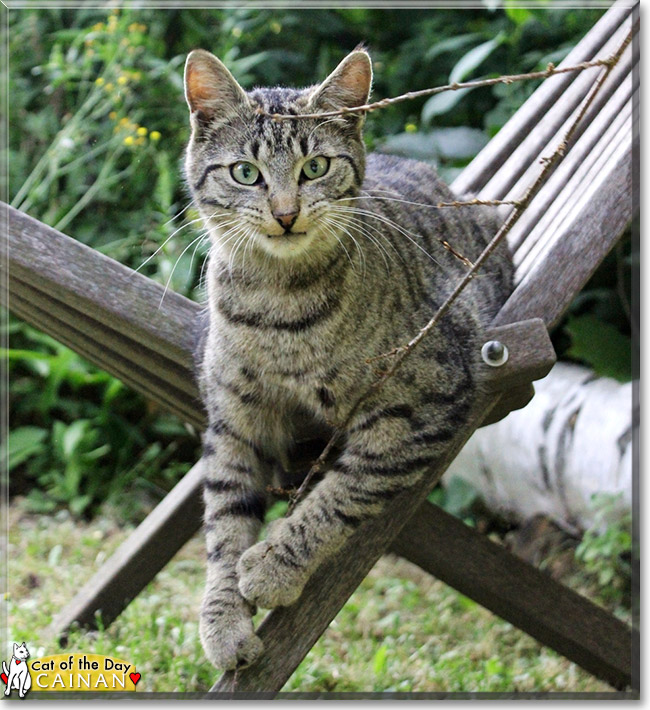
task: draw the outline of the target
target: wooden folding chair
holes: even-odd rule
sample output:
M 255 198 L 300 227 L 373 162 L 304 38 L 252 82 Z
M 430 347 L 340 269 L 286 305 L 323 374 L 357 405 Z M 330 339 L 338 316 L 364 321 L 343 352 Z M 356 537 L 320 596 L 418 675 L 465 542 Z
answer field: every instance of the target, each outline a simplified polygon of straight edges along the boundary
M 638 690 L 638 632 L 584 598 L 561 585 L 424 499 L 474 430 L 526 404 L 533 392 L 531 382 L 545 375 L 556 359 L 547 334 L 638 211 L 638 143 L 633 129 L 638 98 L 638 33 L 583 119 L 564 160 L 551 175 L 509 236 L 516 264 L 516 288 L 495 319 L 487 337 L 506 343 L 511 357 L 502 368 L 485 367 L 489 391 L 476 405 L 470 421 L 456 434 L 443 459 L 420 486 L 391 502 L 381 519 L 366 522 L 339 552 L 319 568 L 294 606 L 272 610 L 258 629 L 266 650 L 259 662 L 246 670 L 225 673 L 212 689 L 214 693 L 241 691 L 278 692 L 382 553 L 391 551 L 415 563 L 616 688 Z M 206 421 L 191 372 L 194 333 L 200 307 L 183 297 L 168 291 L 160 306 L 162 287 L 24 214 L 4 205 L 1 212 L 9 234 L 9 259 L 2 262 L 2 276 L 8 277 L 9 307 L 17 315 L 56 338 L 201 430 Z M 93 626 L 99 609 L 103 623 L 108 625 L 200 527 L 202 508 L 200 493 L 202 475 L 200 462 L 192 469 L 79 592 L 53 622 L 52 631 L 60 637 L 74 623 Z M 455 191 L 492 199 L 517 198 L 538 172 L 540 160 L 557 146 L 600 69 L 563 74 L 547 80 L 454 183 Z M 610 9 L 565 60 L 565 66 L 610 55 L 638 20 L 639 8 L 618 5 Z

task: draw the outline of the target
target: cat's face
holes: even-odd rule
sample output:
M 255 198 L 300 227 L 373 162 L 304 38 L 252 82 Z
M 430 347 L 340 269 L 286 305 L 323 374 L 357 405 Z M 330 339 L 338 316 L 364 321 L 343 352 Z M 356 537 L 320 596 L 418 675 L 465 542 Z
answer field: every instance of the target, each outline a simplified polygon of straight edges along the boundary
M 367 103 L 372 77 L 369 56 L 363 51 L 352 52 L 321 85 L 304 90 L 282 89 L 259 89 L 245 93 L 223 64 L 208 52 L 197 50 L 188 55 L 185 73 L 186 97 L 191 110 L 192 136 L 186 156 L 186 174 L 194 199 L 210 229 L 215 246 L 230 254 L 256 250 L 283 259 L 298 259 L 329 252 L 336 247 L 345 220 L 335 211 L 358 193 L 364 173 L 364 150 L 361 135 L 361 119 L 357 116 L 332 119 L 304 119 L 277 121 L 265 114 L 317 113 Z
M 29 658 L 30 654 L 26 646 L 25 641 L 21 644 L 14 643 L 14 655 L 17 659 L 21 660 L 25 660 Z

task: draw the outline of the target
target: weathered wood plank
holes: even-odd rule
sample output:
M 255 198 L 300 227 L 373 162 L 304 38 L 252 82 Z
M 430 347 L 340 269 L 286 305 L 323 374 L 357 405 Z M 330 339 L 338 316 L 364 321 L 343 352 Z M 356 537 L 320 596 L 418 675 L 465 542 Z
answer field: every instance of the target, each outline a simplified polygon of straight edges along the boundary
M 515 255 L 515 268 L 520 281 L 534 266 L 550 244 L 563 237 L 563 231 L 572 224 L 575 204 L 590 187 L 594 179 L 600 180 L 599 176 L 608 174 L 614 169 L 620 156 L 631 153 L 631 107 L 628 102 L 603 130 L 601 137 L 586 160 L 572 165 L 574 169 L 556 177 L 558 181 L 566 178 L 563 182 L 566 189 L 553 201 L 553 208 L 548 210 L 534 223 L 525 242 Z M 553 199 L 553 194 L 557 189 L 556 180 L 552 179 L 540 191 L 541 200 Z
M 535 247 L 542 238 L 553 238 L 555 231 L 547 228 L 562 211 L 571 210 L 575 194 L 580 192 L 579 186 L 584 176 L 598 163 L 598 171 L 607 170 L 607 162 L 618 142 L 631 140 L 631 125 L 632 111 L 631 100 L 633 87 L 632 76 L 628 75 L 608 106 L 597 118 L 570 151 L 554 173 L 540 191 L 511 233 L 509 242 L 514 248 L 514 260 L 519 281 L 531 262 L 529 255 L 535 252 Z
M 8 211 L 9 251 L 9 271 L 11 275 L 96 320 L 98 324 L 108 327 L 183 366 L 187 365 L 187 353 L 192 351 L 193 327 L 197 306 L 188 299 L 169 290 L 162 299 L 164 287 L 76 241 L 71 241 L 62 233 L 4 204 L 1 209 Z
M 481 381 L 488 391 L 508 392 L 527 386 L 533 381 L 546 376 L 556 361 L 556 355 L 542 319 L 532 319 L 487 329 L 484 341 L 494 340 L 498 341 L 508 348 L 508 360 L 503 365 L 496 367 L 484 364 L 481 373 Z
M 74 624 L 97 627 L 96 612 L 101 612 L 102 623 L 107 626 L 165 565 L 182 546 L 200 528 L 203 511 L 200 489 L 202 476 L 202 466 L 199 461 L 185 476 L 107 561 L 81 588 L 75 597 L 54 619 L 48 632 L 52 638 L 65 641 L 67 630 Z
M 541 132 L 546 135 L 543 116 L 560 101 L 574 108 L 582 99 L 584 95 L 580 92 L 575 96 L 571 91 L 571 85 L 576 78 L 576 74 L 565 74 L 553 77 L 543 83 L 454 182 L 451 187 L 459 194 L 470 192 L 478 193 L 500 169 L 520 143 L 532 132 Z M 632 12 L 631 3 L 622 6 L 611 8 L 569 54 L 559 66 L 569 66 L 593 59 L 601 50 L 603 46 Z M 519 165 L 512 178 L 516 179 L 525 165 Z
M 479 192 L 480 197 L 494 199 L 513 199 L 521 196 L 529 185 L 533 183 L 540 169 L 539 158 L 550 155 L 562 140 L 595 80 L 605 69 L 598 67 L 579 73 L 565 93 L 545 114 L 543 120 L 535 130 L 527 134 L 498 171 Z M 582 119 L 569 146 L 573 145 L 603 110 L 611 110 L 610 99 L 624 77 L 631 72 L 633 48 L 629 47 L 618 64 L 599 91 L 594 101 Z M 596 56 L 606 58 L 618 49 L 632 25 L 630 16 L 605 43 Z
M 407 559 L 495 613 L 576 663 L 597 677 L 622 690 L 632 684 L 632 646 L 639 634 L 614 616 L 513 555 L 504 553 L 503 548 L 485 536 L 477 536 L 461 521 L 429 503 L 425 503 L 418 510 L 391 546 L 391 551 Z
M 186 383 L 188 391 L 175 389 L 165 380 L 158 377 L 148 369 L 137 361 L 127 359 L 121 353 L 91 339 L 79 337 L 79 332 L 63 323 L 51 313 L 36 306 L 19 295 L 12 294 L 11 299 L 11 309 L 14 313 L 72 348 L 85 358 L 119 378 L 126 384 L 150 399 L 202 430 L 204 426 L 205 418 L 201 403 L 195 395 L 191 393 L 192 379 L 188 370 Z
M 539 262 L 528 271 L 498 315 L 495 324 L 503 324 L 516 320 L 538 317 L 543 319 L 549 329 L 557 323 L 575 295 L 586 282 L 612 247 L 639 207 L 633 203 L 632 154 L 631 150 L 623 150 L 617 156 L 616 162 L 610 169 L 599 174 L 592 174 L 591 183 L 582 185 L 583 191 L 575 194 L 573 208 L 562 230 Z
M 280 607 L 270 612 L 261 624 L 258 632 L 265 645 L 265 652 L 255 665 L 239 671 L 225 673 L 212 689 L 212 693 L 239 691 L 279 691 L 298 665 L 378 559 L 406 524 L 410 515 L 416 510 L 465 442 L 499 397 L 492 396 L 476 403 L 475 408 L 466 425 L 459 428 L 438 462 L 431 468 L 427 477 L 416 486 L 390 501 L 381 517 L 369 520 L 361 525 L 339 552 L 325 562 L 311 577 L 298 601 L 290 607 Z

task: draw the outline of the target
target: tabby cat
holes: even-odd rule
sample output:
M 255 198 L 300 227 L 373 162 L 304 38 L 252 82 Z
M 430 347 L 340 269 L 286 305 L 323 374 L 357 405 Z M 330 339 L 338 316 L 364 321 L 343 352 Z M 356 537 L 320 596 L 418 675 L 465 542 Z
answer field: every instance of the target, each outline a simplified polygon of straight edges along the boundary
M 200 619 L 200 633 L 207 656 L 217 668 L 230 669 L 252 663 L 263 650 L 250 619 L 255 608 L 292 605 L 312 573 L 368 517 L 381 515 L 386 502 L 421 478 L 468 415 L 476 390 L 482 322 L 495 313 L 511 288 L 511 269 L 506 252 L 500 254 L 378 394 L 367 400 L 347 426 L 344 444 L 328 471 L 290 515 L 270 525 L 265 541 L 256 541 L 269 499 L 268 491 L 289 469 L 295 445 L 309 431 L 328 432 L 335 423 L 344 421 L 353 403 L 376 377 L 376 364 L 366 360 L 406 342 L 427 322 L 468 267 L 457 255 L 473 261 L 496 230 L 491 215 L 480 208 L 438 209 L 435 205 L 455 198 L 429 165 L 386 155 L 365 155 L 360 115 L 321 119 L 274 120 L 269 114 L 320 113 L 367 103 L 372 81 L 371 61 L 365 49 L 351 52 L 322 84 L 305 89 L 265 88 L 245 92 L 222 63 L 210 53 L 196 49 L 186 59 L 185 88 L 193 130 L 186 157 L 186 178 L 212 240 L 207 276 L 209 322 L 198 356 L 200 385 L 209 420 L 203 448 L 207 583 Z

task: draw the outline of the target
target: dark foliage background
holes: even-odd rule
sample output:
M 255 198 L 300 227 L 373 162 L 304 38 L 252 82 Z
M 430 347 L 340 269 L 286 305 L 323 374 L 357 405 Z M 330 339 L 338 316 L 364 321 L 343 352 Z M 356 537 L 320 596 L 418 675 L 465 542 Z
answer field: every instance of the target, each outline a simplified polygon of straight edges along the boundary
M 201 256 L 186 248 L 199 233 L 182 184 L 181 157 L 188 134 L 187 111 L 182 92 L 182 69 L 186 54 L 195 47 L 208 48 L 224 60 L 244 87 L 274 84 L 308 85 L 323 79 L 346 53 L 362 42 L 373 54 L 376 99 L 459 80 L 535 70 L 560 61 L 602 14 L 600 9 L 525 9 L 486 0 L 484 10 L 331 9 L 327 10 L 188 9 L 162 10 L 26 9 L 9 11 L 10 199 L 16 207 L 192 298 L 200 299 Z M 103 501 L 120 507 L 122 513 L 137 519 L 199 458 L 196 433 L 59 344 L 16 319 L 10 317 L 10 435 L 7 443 L 12 493 L 25 493 L 29 508 L 46 512 L 65 505 L 76 515 L 91 515 Z M 503 125 L 539 83 L 525 82 L 408 102 L 370 115 L 365 133 L 369 148 L 391 151 L 434 162 L 449 181 Z M 625 379 L 630 377 L 629 282 L 631 256 L 628 237 L 593 278 L 553 337 L 560 354 L 591 364 L 600 373 Z

